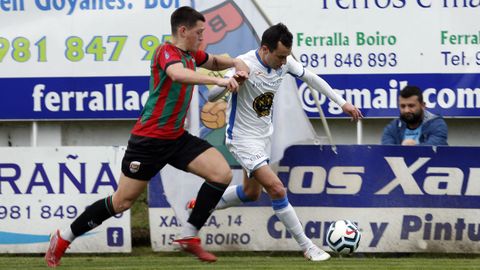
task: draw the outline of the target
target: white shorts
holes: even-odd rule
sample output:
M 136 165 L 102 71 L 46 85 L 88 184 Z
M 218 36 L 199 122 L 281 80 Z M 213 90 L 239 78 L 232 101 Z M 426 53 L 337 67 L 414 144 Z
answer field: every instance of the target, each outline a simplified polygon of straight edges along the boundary
M 227 138 L 226 144 L 227 148 L 246 171 L 249 178 L 250 178 L 252 173 L 257 169 L 265 165 L 268 165 L 270 158 L 270 136 L 265 138 L 255 139 L 244 139 L 228 140 Z

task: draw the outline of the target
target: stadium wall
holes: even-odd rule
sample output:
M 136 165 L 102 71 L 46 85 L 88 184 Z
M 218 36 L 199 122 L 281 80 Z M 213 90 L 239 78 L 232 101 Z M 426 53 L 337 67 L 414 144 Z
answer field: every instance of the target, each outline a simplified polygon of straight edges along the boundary
M 76 121 L 54 122 L 38 122 L 38 146 L 107 146 L 126 145 L 129 135 L 130 130 L 134 123 L 134 120 L 116 121 Z M 449 145 L 454 146 L 480 146 L 480 142 L 475 134 L 480 134 L 480 121 L 475 118 L 470 119 L 454 118 L 447 118 L 446 121 L 449 128 Z M 32 126 L 32 122 L 0 122 L 0 146 L 4 147 L 15 146 L 31 146 Z M 333 136 L 335 144 L 357 144 L 357 136 L 356 125 L 345 119 L 329 119 L 328 123 Z M 379 144 L 384 126 L 392 119 L 366 119 L 362 121 L 363 127 L 363 137 L 362 144 Z M 319 119 L 310 119 L 314 128 L 320 136 L 325 136 L 324 129 Z

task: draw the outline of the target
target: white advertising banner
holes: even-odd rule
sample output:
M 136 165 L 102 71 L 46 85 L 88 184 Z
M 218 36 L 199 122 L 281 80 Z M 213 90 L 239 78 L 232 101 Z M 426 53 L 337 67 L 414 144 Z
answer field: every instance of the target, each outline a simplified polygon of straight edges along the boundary
M 348 101 L 360 108 L 366 117 L 396 117 L 398 113 L 397 99 L 398 91 L 408 84 L 418 85 L 424 92 L 427 107 L 434 113 L 454 117 L 480 117 L 480 30 L 474 20 L 479 14 L 479 1 L 438 0 L 391 0 L 387 1 L 323 0 L 296 1 L 292 0 L 257 0 L 258 6 L 252 1 L 215 0 L 75 1 L 17 1 L 2 1 L 0 7 L 0 82 L 2 93 L 9 93 L 0 99 L 0 119 L 10 120 L 63 119 L 134 119 L 138 117 L 148 94 L 149 63 L 156 47 L 171 38 L 170 15 L 177 8 L 184 5 L 191 6 L 203 13 L 207 19 L 203 48 L 209 53 L 236 56 L 257 47 L 263 31 L 272 23 L 284 22 L 293 34 L 293 53 L 304 66 L 320 75 Z M 309 117 L 318 117 L 318 111 L 305 85 L 298 81 L 299 91 L 303 106 Z M 326 117 L 346 117 L 338 107 L 322 96 L 320 100 Z
M 478 23 L 472 23 L 471 18 L 477 18 L 480 10 L 480 3 L 476 1 L 436 0 L 390 0 L 386 1 L 352 0 L 317 0 L 300 1 L 290 0 L 274 1 L 260 0 L 261 6 L 272 22 L 284 22 L 290 29 L 294 37 L 293 52 L 304 67 L 313 70 L 327 81 L 348 101 L 362 109 L 363 114 L 368 117 L 398 117 L 397 97 L 400 90 L 408 84 L 419 86 L 423 91 L 427 108 L 433 112 L 445 116 L 479 117 L 480 105 L 480 29 Z M 299 81 L 299 95 L 303 101 L 304 108 L 309 117 L 319 117 L 318 110 L 310 93 L 306 90 L 307 86 Z M 340 108 L 324 97 L 320 98 L 326 117 L 345 117 Z
M 118 185 L 118 176 L 124 151 L 124 147 L 40 147 L 36 148 L 24 147 L 0 148 L 0 253 L 34 253 L 45 252 L 48 246 L 50 233 L 68 226 L 82 213 L 87 206 L 100 199 L 112 194 Z M 67 252 L 131 252 L 131 242 L 130 210 L 109 219 L 97 228 L 78 238 Z
M 480 32 L 479 25 L 467 19 L 477 17 L 480 6 L 479 1 L 437 0 L 388 0 L 383 1 L 363 0 L 327 0 L 319 1 L 313 0 L 301 1 L 289 0 L 273 1 L 261 0 L 262 7 L 273 22 L 283 22 L 288 25 L 294 36 L 294 52 L 305 65 L 315 70 L 317 74 L 354 74 L 449 73 L 478 73 L 480 66 Z
M 331 223 L 336 220 L 341 220 L 347 218 L 358 224 L 362 234 L 359 247 L 357 252 L 423 252 L 446 253 L 480 253 L 478 225 L 480 221 L 477 217 L 478 209 L 435 209 L 399 208 L 295 207 L 297 214 L 302 222 L 306 235 L 316 244 L 326 250 L 330 250 L 325 240 L 327 231 Z M 233 207 L 228 209 L 214 212 L 199 235 L 205 248 L 214 251 L 256 250 L 260 251 L 264 250 L 290 251 L 301 250 L 293 238 L 274 214 L 271 207 Z M 151 224 L 155 229 L 156 233 L 152 236 L 152 248 L 157 251 L 171 251 L 175 249 L 171 241 L 176 238 L 181 229 L 172 209 L 168 208 L 154 208 L 149 214 L 156 217 Z

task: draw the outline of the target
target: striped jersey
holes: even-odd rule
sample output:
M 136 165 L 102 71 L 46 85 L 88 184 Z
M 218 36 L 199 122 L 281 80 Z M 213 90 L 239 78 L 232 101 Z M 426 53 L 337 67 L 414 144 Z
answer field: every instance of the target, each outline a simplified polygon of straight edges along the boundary
M 131 132 L 134 135 L 164 139 L 175 139 L 184 133 L 184 123 L 190 104 L 194 85 L 175 82 L 167 75 L 166 70 L 168 66 L 177 63 L 182 63 L 185 68 L 195 71 L 197 66 L 200 66 L 208 60 L 208 55 L 206 52 L 199 50 L 194 54 L 180 49 L 172 44 L 167 42 L 157 48 L 154 57 L 151 62 L 151 73 L 149 87 L 149 96 L 143 109 L 141 114 Z
M 237 92 L 232 94 L 230 100 L 228 107 L 227 116 L 228 121 L 226 132 L 227 139 L 250 138 L 259 138 L 268 137 L 273 133 L 272 114 L 273 99 L 287 73 L 297 77 L 302 77 L 305 71 L 302 65 L 296 61 L 290 56 L 287 57 L 287 62 L 278 69 L 272 69 L 262 62 L 257 50 L 252 50 L 238 57 L 246 63 L 250 70 L 248 79 L 240 88 Z

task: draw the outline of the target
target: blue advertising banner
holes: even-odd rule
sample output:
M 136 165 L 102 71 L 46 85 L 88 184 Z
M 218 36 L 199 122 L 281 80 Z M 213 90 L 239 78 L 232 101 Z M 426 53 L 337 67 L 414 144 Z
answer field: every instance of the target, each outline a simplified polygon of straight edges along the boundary
M 301 221 L 306 235 L 320 246 L 328 250 L 326 236 L 329 226 L 334 220 L 347 219 L 357 223 L 363 233 L 358 252 L 427 252 L 480 253 L 480 221 L 477 210 L 480 206 L 480 159 L 477 158 L 480 147 L 415 147 L 368 145 L 339 145 L 334 151 L 330 146 L 312 145 L 293 145 L 286 150 L 277 172 L 287 190 L 288 199 Z M 239 204 L 224 210 L 216 210 L 208 220 L 200 234 L 207 249 L 216 250 L 299 250 L 298 246 L 273 211 L 270 198 L 264 192 L 258 201 Z M 192 176 L 179 172 L 163 179 L 157 177 L 150 182 L 149 191 L 150 220 L 158 234 L 153 245 L 154 249 L 165 251 L 172 250 L 170 239 L 180 230 L 181 223 L 177 213 L 173 212 L 164 188 L 166 181 L 181 181 L 185 184 L 183 189 L 188 189 L 188 181 Z M 242 183 L 242 170 L 234 170 L 233 185 Z
M 480 161 L 477 157 L 480 149 L 476 147 L 413 147 L 372 145 L 368 146 L 337 146 L 336 153 L 328 146 L 303 146 L 297 145 L 287 149 L 283 159 L 280 164 L 279 175 L 288 190 L 289 200 L 295 205 L 301 206 L 352 207 L 404 207 L 427 208 L 480 208 Z
M 98 119 L 137 119 L 148 95 L 148 77 L 141 76 L 127 77 L 83 77 L 47 78 L 0 78 L 0 83 L 2 90 L 9 93 L 7 98 L 0 99 L 0 120 L 25 120 Z
M 9 92 L 8 98 L 0 99 L 0 120 L 49 120 L 72 119 L 136 119 L 139 114 L 148 95 L 148 77 L 142 76 L 126 76 L 124 77 L 76 77 L 54 78 L 0 78 L 0 85 Z M 424 97 L 427 107 L 431 112 L 447 117 L 480 117 L 480 87 L 472 87 L 480 84 L 480 74 L 361 74 L 357 75 L 322 75 L 344 99 L 360 108 L 367 118 L 398 117 L 398 93 L 407 84 L 417 85 L 424 90 Z M 319 117 L 318 111 L 311 95 L 303 81 L 297 79 L 298 93 L 305 111 L 309 117 L 314 118 Z M 322 96 L 320 99 L 325 115 L 330 118 L 347 117 L 338 105 Z M 207 89 L 202 88 L 202 92 Z
M 422 89 L 427 109 L 432 112 L 447 117 L 480 117 L 480 73 L 476 74 L 353 74 L 321 75 L 343 98 L 361 109 L 365 117 L 373 118 L 394 117 L 399 116 L 398 101 L 398 95 L 401 89 L 407 85 L 415 85 Z M 298 91 L 304 110 L 310 118 L 318 118 L 319 114 L 313 98 L 305 83 L 297 78 Z M 347 117 L 338 105 L 322 96 L 320 102 L 326 117 L 334 118 L 341 117 Z
M 0 99 L 0 119 L 7 120 L 18 120 L 103 119 L 136 119 L 139 114 L 148 95 L 148 77 L 142 76 L 111 77 L 21 78 L 0 78 L 0 85 L 9 92 L 8 98 Z M 360 75 L 322 75 L 337 91 L 343 98 L 360 108 L 367 118 L 398 117 L 398 93 L 402 87 L 408 84 L 416 85 L 423 89 L 424 96 L 427 108 L 432 112 L 447 117 L 480 117 L 480 87 L 474 88 L 474 84 L 480 86 L 480 74 L 364 74 Z M 297 80 L 298 93 L 305 111 L 309 117 L 314 118 L 319 117 L 318 111 L 304 81 Z M 326 117 L 347 117 L 338 106 L 323 96 L 319 98 Z
M 480 150 L 476 147 L 427 147 L 419 146 L 413 147 L 369 145 L 338 145 L 335 153 L 330 146 L 296 145 L 287 149 L 278 169 L 278 176 L 287 188 L 289 201 L 295 206 L 336 207 L 403 207 L 426 208 L 480 208 L 480 159 L 476 158 Z M 165 197 L 159 176 L 152 179 L 150 187 L 150 207 L 170 207 Z M 270 206 L 272 202 L 264 192 L 260 200 L 244 204 L 248 207 Z

